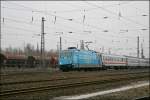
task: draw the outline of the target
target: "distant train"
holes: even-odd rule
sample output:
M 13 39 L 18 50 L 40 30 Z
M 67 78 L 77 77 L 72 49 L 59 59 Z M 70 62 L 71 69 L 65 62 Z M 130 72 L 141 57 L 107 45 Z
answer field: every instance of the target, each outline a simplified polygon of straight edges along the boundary
M 5 54 L 0 54 L 0 63 L 1 67 L 19 67 L 17 68 L 26 67 L 37 67 L 39 66 L 40 68 L 41 63 L 40 63 L 41 61 L 40 56 L 32 56 L 18 55 L 9 55 L 11 54 L 7 55 L 9 54 L 3 55 Z M 56 67 L 56 66 L 58 63 L 58 57 L 50 56 L 51 57 L 47 57 L 43 60 L 45 61 L 45 66 L 50 67 Z
M 145 59 L 139 58 L 128 56 L 122 56 L 116 55 L 102 54 L 95 51 L 89 50 L 79 50 L 74 47 L 69 47 L 68 50 L 63 50 L 60 52 L 59 61 L 59 68 L 63 71 L 75 70 L 79 70 L 83 69 L 85 70 L 102 69 L 126 69 L 131 68 L 129 69 L 136 68 L 145 68 L 145 67 L 149 68 L 149 59 Z

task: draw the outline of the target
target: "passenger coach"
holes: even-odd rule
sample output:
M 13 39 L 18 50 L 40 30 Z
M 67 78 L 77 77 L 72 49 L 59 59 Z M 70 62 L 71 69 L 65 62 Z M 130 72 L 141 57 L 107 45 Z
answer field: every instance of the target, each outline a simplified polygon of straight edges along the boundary
M 127 58 L 123 56 L 115 55 L 106 54 L 102 54 L 102 58 L 103 66 L 105 69 L 111 68 L 111 69 L 115 68 L 113 69 L 122 69 L 127 68 Z

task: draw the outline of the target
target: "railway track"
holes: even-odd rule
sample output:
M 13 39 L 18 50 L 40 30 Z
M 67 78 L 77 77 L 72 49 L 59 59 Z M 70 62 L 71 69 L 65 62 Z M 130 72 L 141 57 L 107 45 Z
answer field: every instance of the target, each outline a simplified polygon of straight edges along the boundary
M 5 74 L 7 73 L 3 74 L 5 73 L 0 73 L 0 76 L 11 76 L 9 75 L 13 76 L 18 75 L 22 75 L 26 74 L 30 75 L 42 73 L 46 73 L 47 72 L 48 74 L 48 71 L 34 71 L 30 72 L 29 70 L 29 72 L 27 71 L 25 72 L 13 72 L 9 73 Z
M 57 81 L 63 80 L 76 79 L 82 79 L 92 77 L 100 77 L 109 76 L 122 75 L 129 74 L 127 75 L 132 74 L 137 74 L 137 71 L 136 73 L 134 72 L 126 72 L 128 73 L 123 73 L 117 74 L 119 73 L 115 74 L 117 73 L 109 73 L 101 75 L 86 76 L 82 76 L 78 77 L 80 76 L 76 77 L 71 77 L 57 78 L 42 80 L 34 80 L 22 81 L 10 82 L 6 82 L 0 83 L 0 85 L 4 85 L 2 86 L 7 85 L 12 85 L 23 84 L 36 83 L 48 82 Z M 147 73 L 149 72 L 146 71 L 142 71 L 144 72 L 138 72 L 138 74 Z
M 118 77 L 109 77 L 105 79 L 95 80 L 90 81 L 88 80 L 89 81 L 79 82 L 67 83 L 63 84 L 49 85 L 48 86 L 34 87 L 21 89 L 9 90 L 5 91 L 1 91 L 0 95 L 1 97 L 4 96 L 12 95 L 16 95 L 24 93 L 37 92 L 49 90 L 52 90 L 66 88 L 73 87 L 84 86 L 88 85 L 101 84 L 112 82 L 116 82 L 117 80 L 117 82 L 123 80 L 129 80 L 141 78 L 148 77 L 148 75 L 143 75 L 138 73 L 134 74 L 136 73 L 130 73 L 131 74 L 133 75 L 129 75 L 129 74 L 129 72 L 127 76 L 127 74 L 121 74 L 116 76 Z
M 36 74 L 34 75 L 39 74 L 43 74 L 48 73 L 52 74 L 60 72 L 58 73 L 73 73 L 71 72 L 66 72 L 56 71 L 52 73 L 51 73 L 48 71 L 26 71 L 24 72 L 17 72 L 7 73 L 3 74 L 5 73 L 0 73 L 0 76 L 10 76 L 23 75 L 27 75 L 25 74 L 29 75 L 33 75 Z M 106 70 L 102 70 L 104 73 L 104 71 L 109 72 L 114 72 L 117 70 L 112 71 Z M 130 69 L 125 69 L 127 70 L 123 70 L 126 71 L 134 71 Z M 141 69 L 135 69 L 137 70 L 133 70 L 136 71 L 141 71 Z M 145 70 L 146 69 L 142 70 L 145 71 Z M 124 71 L 120 70 L 121 71 L 123 72 Z M 100 72 L 101 72 L 101 71 L 100 70 Z

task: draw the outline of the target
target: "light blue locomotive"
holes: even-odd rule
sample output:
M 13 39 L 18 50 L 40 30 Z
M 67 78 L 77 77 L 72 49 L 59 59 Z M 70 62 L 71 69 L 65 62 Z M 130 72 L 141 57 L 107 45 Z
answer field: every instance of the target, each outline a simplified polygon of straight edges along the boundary
M 86 69 L 101 68 L 102 66 L 102 61 L 100 56 L 97 52 L 90 50 L 79 50 L 74 47 L 70 47 L 70 48 L 67 49 L 69 50 L 64 50 L 60 52 L 59 63 L 59 65 L 60 69 L 64 71 L 70 70 L 74 69 L 72 70 Z

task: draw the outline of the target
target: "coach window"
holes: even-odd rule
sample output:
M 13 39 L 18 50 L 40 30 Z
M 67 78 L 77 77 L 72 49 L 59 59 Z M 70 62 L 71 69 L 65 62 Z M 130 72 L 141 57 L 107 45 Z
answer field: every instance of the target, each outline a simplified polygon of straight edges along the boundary
M 106 62 L 108 60 L 107 56 L 106 58 Z
M 120 63 L 122 60 L 122 58 L 119 58 Z
M 104 60 L 105 60 L 105 57 L 101 58 Z
M 110 61 L 110 57 L 108 57 L 108 61 Z
M 109 62 L 111 60 L 109 56 L 108 58 Z

